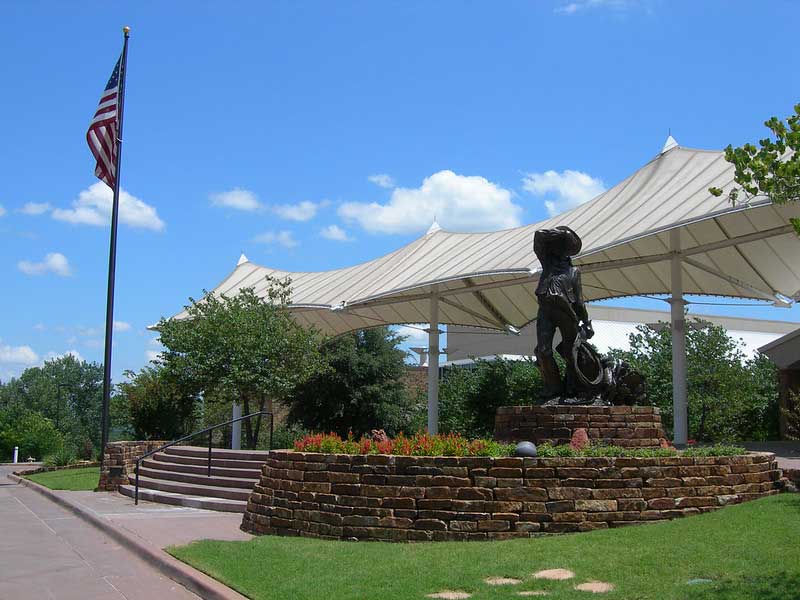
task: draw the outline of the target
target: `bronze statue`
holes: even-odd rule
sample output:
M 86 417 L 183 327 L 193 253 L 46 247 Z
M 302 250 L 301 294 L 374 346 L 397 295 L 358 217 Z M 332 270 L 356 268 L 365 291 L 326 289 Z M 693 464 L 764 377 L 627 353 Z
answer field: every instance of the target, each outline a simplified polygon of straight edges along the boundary
M 552 229 L 536 230 L 534 237 L 534 252 L 543 267 L 535 293 L 538 299 L 536 360 L 544 381 L 543 400 L 549 404 L 634 404 L 644 400 L 645 390 L 644 379 L 625 362 L 601 357 L 587 341 L 595 334 L 583 299 L 580 270 L 572 264 L 572 258 L 581 252 L 581 238 L 569 227 L 559 226 Z M 563 381 L 553 353 L 553 343 L 556 330 L 561 334 L 561 340 L 556 349 L 566 363 L 566 371 Z

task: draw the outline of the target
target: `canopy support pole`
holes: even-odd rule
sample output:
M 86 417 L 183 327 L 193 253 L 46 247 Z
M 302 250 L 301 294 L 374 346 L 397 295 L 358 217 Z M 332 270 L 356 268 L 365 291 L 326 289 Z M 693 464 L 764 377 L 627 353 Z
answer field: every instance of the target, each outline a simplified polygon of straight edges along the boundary
M 685 302 L 683 296 L 682 263 L 680 252 L 680 229 L 673 229 L 670 233 L 671 249 L 673 253 L 671 260 L 671 297 L 669 301 L 671 306 L 672 360 L 673 406 L 673 443 L 677 446 L 685 446 L 688 440 L 687 364 L 686 347 Z
M 438 407 L 439 371 L 439 300 L 437 292 L 435 288 L 430 298 L 430 322 L 428 330 L 428 397 L 428 433 L 435 436 L 438 432 Z
M 242 421 L 235 421 L 232 425 L 231 449 L 236 450 L 241 450 L 241 435 Z M 238 402 L 234 402 L 232 408 L 232 419 L 236 419 L 242 416 L 242 405 Z

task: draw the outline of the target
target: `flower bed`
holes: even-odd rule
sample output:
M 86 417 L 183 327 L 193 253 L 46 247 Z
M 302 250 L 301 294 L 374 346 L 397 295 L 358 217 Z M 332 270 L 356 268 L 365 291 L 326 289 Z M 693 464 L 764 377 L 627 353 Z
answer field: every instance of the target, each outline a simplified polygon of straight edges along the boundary
M 482 456 L 505 457 L 514 456 L 515 445 L 482 439 L 470 440 L 458 434 L 430 435 L 421 432 L 407 438 L 401 433 L 395 438 L 376 441 L 366 436 L 356 440 L 351 433 L 345 440 L 334 433 L 325 434 L 311 433 L 294 442 L 294 449 L 299 452 L 331 454 L 365 455 L 380 454 L 403 456 L 442 456 L 473 457 Z M 681 456 L 701 457 L 712 456 L 732 456 L 746 454 L 746 449 L 730 445 L 719 445 L 689 448 L 680 452 L 673 447 L 665 448 L 626 448 L 599 443 L 576 449 L 571 445 L 556 445 L 545 443 L 537 447 L 538 457 L 638 457 L 643 458 Z
M 513 454 L 514 444 L 503 444 L 490 440 L 480 439 L 470 440 L 458 434 L 432 435 L 421 433 L 408 437 L 401 433 L 394 439 L 389 438 L 377 441 L 365 436 L 356 441 L 351 432 L 345 440 L 333 432 L 328 434 L 309 434 L 294 443 L 294 449 L 299 452 L 332 453 L 355 455 L 384 454 L 407 456 L 509 456 Z
M 729 456 L 700 456 L 653 449 L 648 452 L 672 452 L 665 456 L 563 456 L 530 458 L 479 456 L 413 456 L 282 451 L 272 451 L 250 497 L 241 528 L 255 534 L 299 535 L 337 539 L 376 539 L 396 541 L 433 540 L 484 540 L 589 530 L 666 520 L 714 510 L 723 506 L 778 493 L 785 485 L 773 454 L 763 453 Z

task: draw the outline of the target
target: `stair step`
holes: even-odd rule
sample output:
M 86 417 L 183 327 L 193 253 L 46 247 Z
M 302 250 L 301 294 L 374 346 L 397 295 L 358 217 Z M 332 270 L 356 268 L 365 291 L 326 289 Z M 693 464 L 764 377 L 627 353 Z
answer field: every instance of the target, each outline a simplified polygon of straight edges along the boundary
M 164 471 L 143 466 L 140 469 L 140 477 L 146 477 L 152 479 L 175 481 L 183 483 L 196 484 L 208 486 L 235 488 L 241 488 L 249 490 L 253 489 L 258 480 L 254 478 L 247 479 L 241 478 L 231 478 L 212 475 L 211 477 L 207 476 L 207 471 L 202 474 L 196 474 L 184 472 L 170 471 Z
M 208 466 L 207 453 L 205 457 L 195 456 L 188 456 L 177 454 L 171 454 L 157 453 L 152 456 L 156 460 L 180 464 Z M 212 467 L 232 468 L 247 469 L 260 468 L 263 462 L 259 462 L 246 460 L 220 459 L 214 458 L 212 454 Z
M 213 486 L 188 483 L 183 483 L 140 476 L 139 481 L 140 492 L 142 488 L 171 492 L 191 496 L 204 496 L 214 498 L 223 498 L 235 500 L 241 500 L 246 502 L 251 493 L 251 489 L 247 489 Z M 135 477 L 129 477 L 129 484 L 135 484 Z
M 167 462 L 168 456 L 162 456 L 157 459 L 151 457 L 143 460 L 140 466 L 161 471 L 171 471 L 202 475 L 208 475 L 207 463 L 202 465 L 186 464 Z M 217 467 L 212 465 L 211 476 L 218 476 L 230 478 L 238 478 L 250 480 L 259 480 L 262 471 L 254 463 L 253 468 L 246 469 L 242 468 L 231 468 Z
M 269 451 L 247 450 L 236 450 L 212 448 L 212 459 L 226 459 L 265 462 L 269 454 Z M 173 446 L 164 450 L 164 454 L 197 457 L 207 458 L 208 454 L 208 448 L 200 446 Z
M 241 513 L 245 512 L 247 505 L 246 501 L 181 494 L 158 490 L 147 489 L 140 487 L 139 492 L 139 499 L 141 500 L 173 505 L 202 509 L 224 512 Z M 118 491 L 123 495 L 133 499 L 135 495 L 135 485 L 121 485 Z

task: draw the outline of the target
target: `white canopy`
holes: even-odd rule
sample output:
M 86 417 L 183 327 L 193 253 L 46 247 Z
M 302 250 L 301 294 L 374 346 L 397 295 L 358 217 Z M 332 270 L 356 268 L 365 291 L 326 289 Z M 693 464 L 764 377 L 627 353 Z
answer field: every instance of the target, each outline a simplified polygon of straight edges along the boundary
M 537 308 L 533 285 L 541 267 L 531 248 L 536 229 L 567 224 L 583 238 L 583 251 L 574 263 L 581 265 L 586 300 L 671 292 L 670 261 L 680 249 L 684 293 L 764 299 L 780 303 L 800 296 L 800 242 L 787 220 L 800 215 L 798 204 L 775 206 L 765 197 L 745 206 L 732 206 L 725 196 L 716 198 L 707 191 L 712 185 L 727 191 L 733 184 L 733 169 L 722 152 L 681 148 L 673 141 L 659 155 L 622 182 L 587 203 L 544 221 L 513 229 L 484 233 L 453 233 L 433 227 L 426 235 L 383 257 L 343 269 L 320 272 L 286 272 L 254 264 L 243 257 L 232 273 L 212 291 L 216 294 L 235 294 L 240 288 L 251 286 L 264 293 L 266 275 L 292 278 L 292 307 L 298 320 L 331 335 L 383 324 L 432 322 L 431 295 L 438 295 L 438 323 L 500 328 L 509 325 L 520 328 L 535 319 Z M 678 230 L 680 248 L 673 248 Z
M 513 229 L 484 233 L 453 233 L 432 226 L 426 235 L 383 257 L 347 268 L 323 272 L 286 272 L 255 265 L 242 256 L 234 270 L 211 293 L 233 295 L 246 286 L 265 296 L 266 276 L 292 279 L 292 309 L 298 321 L 332 335 L 379 325 L 426 322 L 429 327 L 428 430 L 438 432 L 438 393 L 439 323 L 502 329 L 509 325 L 520 328 L 534 320 L 538 309 L 533 289 L 541 267 L 532 249 L 534 231 L 566 224 L 583 239 L 582 252 L 574 261 L 582 267 L 585 300 L 652 294 L 670 294 L 673 353 L 674 440 L 677 445 L 687 441 L 687 410 L 684 294 L 758 298 L 786 306 L 800 297 L 800 241 L 787 220 L 800 216 L 799 203 L 777 206 L 765 197 L 746 205 L 732 206 L 725 196 L 713 197 L 708 190 L 712 186 L 728 191 L 733 185 L 733 169 L 722 152 L 682 148 L 670 136 L 659 155 L 622 182 L 583 205 L 544 221 Z M 186 318 L 184 311 L 175 318 Z

